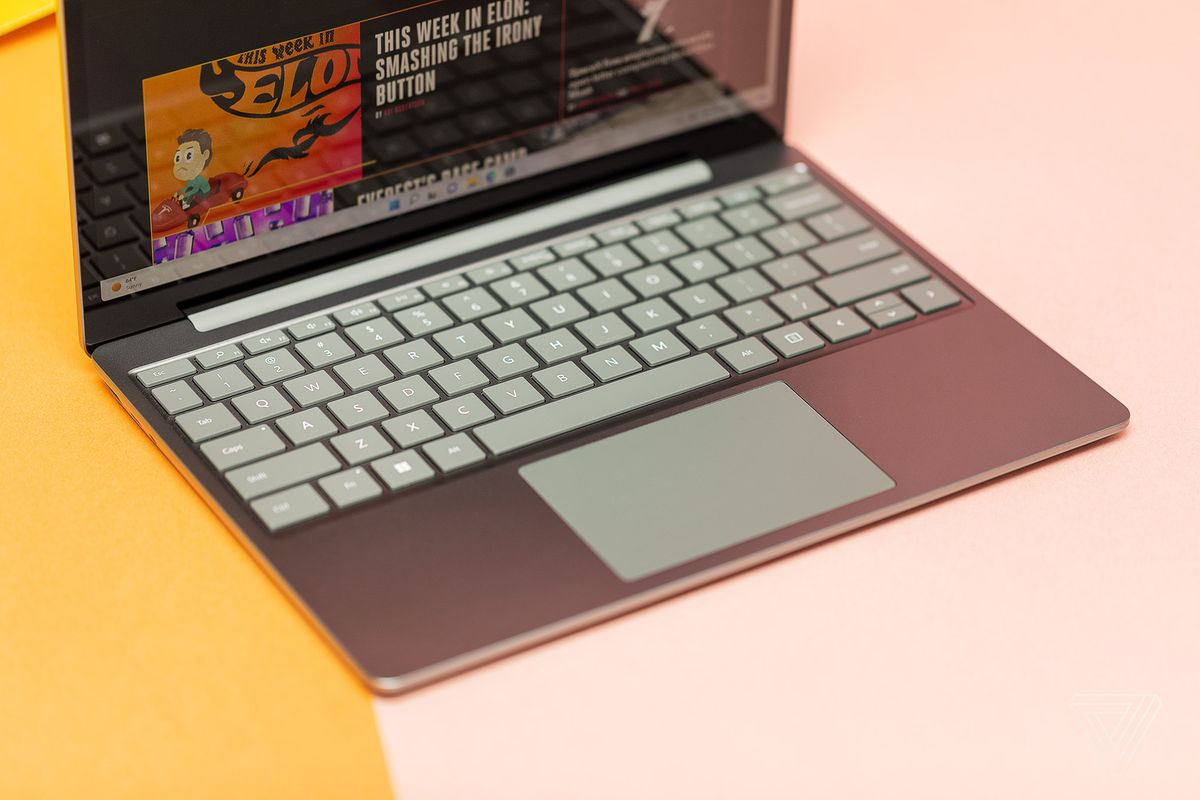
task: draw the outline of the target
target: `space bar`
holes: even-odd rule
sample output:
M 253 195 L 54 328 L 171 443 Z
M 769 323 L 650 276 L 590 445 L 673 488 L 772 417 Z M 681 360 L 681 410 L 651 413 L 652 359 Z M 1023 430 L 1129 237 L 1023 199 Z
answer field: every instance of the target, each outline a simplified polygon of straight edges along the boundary
M 474 432 L 479 440 L 494 454 L 501 455 L 576 429 L 727 378 L 729 374 L 710 354 L 699 354 L 607 384 L 477 427 Z

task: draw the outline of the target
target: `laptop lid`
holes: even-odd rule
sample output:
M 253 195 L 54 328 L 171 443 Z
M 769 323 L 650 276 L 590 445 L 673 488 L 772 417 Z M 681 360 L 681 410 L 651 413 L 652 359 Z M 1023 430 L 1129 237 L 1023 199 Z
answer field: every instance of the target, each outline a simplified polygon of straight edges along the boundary
M 791 0 L 381 0 L 261 2 L 151 0 L 63 0 L 61 13 L 76 219 L 81 320 L 85 348 L 176 320 L 191 310 L 337 266 L 356 254 L 363 256 L 594 184 L 681 159 L 712 156 L 781 135 L 785 113 Z

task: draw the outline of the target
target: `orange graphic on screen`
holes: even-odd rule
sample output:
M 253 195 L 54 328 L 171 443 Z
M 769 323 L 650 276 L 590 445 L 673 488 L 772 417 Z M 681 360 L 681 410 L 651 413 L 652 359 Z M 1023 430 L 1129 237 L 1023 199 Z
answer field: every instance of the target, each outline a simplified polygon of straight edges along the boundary
M 225 219 L 362 178 L 361 79 L 359 68 L 359 26 L 355 23 L 144 80 L 143 87 L 147 140 L 146 149 L 152 232 L 157 237 Z

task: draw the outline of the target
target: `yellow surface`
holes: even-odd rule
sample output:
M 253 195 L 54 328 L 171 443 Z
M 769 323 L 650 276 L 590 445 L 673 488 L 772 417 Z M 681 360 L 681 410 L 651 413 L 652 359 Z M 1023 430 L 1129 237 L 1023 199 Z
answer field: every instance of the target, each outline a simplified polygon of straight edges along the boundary
M 54 11 L 56 4 L 53 0 L 0 0 L 0 34 L 3 34 L 50 14 Z
M 0 687 L 0 797 L 383 798 L 390 794 L 367 693 L 113 400 L 78 345 L 56 33 L 49 19 L 0 39 L 0 261 L 4 282 L 0 303 Z

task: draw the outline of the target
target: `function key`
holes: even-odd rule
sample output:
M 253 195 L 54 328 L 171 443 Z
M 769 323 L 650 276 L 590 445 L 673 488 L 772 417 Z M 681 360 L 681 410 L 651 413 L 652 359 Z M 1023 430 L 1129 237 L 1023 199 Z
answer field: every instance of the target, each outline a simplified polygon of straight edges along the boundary
M 287 328 L 289 334 L 297 340 L 301 340 L 332 330 L 335 326 L 332 320 L 327 316 L 321 316 L 292 325 Z
M 566 258 L 580 254 L 596 248 L 599 244 L 590 236 L 585 236 L 552 246 L 554 251 L 558 256 Z
M 86 235 L 91 244 L 98 250 L 113 247 L 134 241 L 139 238 L 138 232 L 127 218 L 123 216 L 115 216 L 93 223 L 86 228 Z
M 138 372 L 136 376 L 141 384 L 145 387 L 150 388 L 169 381 L 193 374 L 196 370 L 187 358 L 174 361 Z
M 819 236 L 826 241 L 834 240 L 867 230 L 870 226 L 867 220 L 851 208 L 844 206 L 827 212 L 808 217 L 803 222 Z
M 377 316 L 381 313 L 379 308 L 373 302 L 364 302 L 335 312 L 334 317 L 338 324 L 345 326 L 360 321 L 373 318 Z
M 499 278 L 505 277 L 513 272 L 513 268 L 502 262 L 498 262 L 474 269 L 466 273 L 470 280 L 476 284 L 483 284 Z
M 610 244 L 627 240 L 643 233 L 637 226 L 632 223 L 624 223 L 597 233 L 596 236 L 602 244 Z
M 378 299 L 378 303 L 388 312 L 394 312 L 421 302 L 426 299 L 424 294 L 418 288 L 410 288 L 405 290 L 394 292 Z
M 131 271 L 149 266 L 150 260 L 137 244 L 128 244 L 96 254 L 91 260 L 92 265 L 104 278 L 113 278 Z
M 674 211 L 667 211 L 651 215 L 637 221 L 641 229 L 646 232 L 651 232 L 666 227 L 680 223 L 682 219 L 680 215 Z
M 284 331 L 276 330 L 254 336 L 242 341 L 241 346 L 250 354 L 257 354 L 268 350 L 285 345 L 290 341 Z
M 243 358 L 243 353 L 235 344 L 227 344 L 212 349 L 199 354 L 195 357 L 203 369 L 210 369 L 223 364 Z
M 776 195 L 788 190 L 805 186 L 813 182 L 813 178 L 804 165 L 796 165 L 793 169 L 774 175 L 760 183 L 759 187 L 768 195 Z
M 136 162 L 126 153 L 115 153 L 94 159 L 88 163 L 88 168 L 94 180 L 99 183 L 110 183 L 132 177 L 141 171 Z
M 686 219 L 692 219 L 713 214 L 720 212 L 723 208 L 720 202 L 713 198 L 706 199 L 686 204 L 678 209 Z
M 786 221 L 828 210 L 840 205 L 840 200 L 824 186 L 815 185 L 789 193 L 776 196 L 767 201 L 768 207 L 777 215 Z
M 129 142 L 123 131 L 115 126 L 95 129 L 91 131 L 77 135 L 76 140 L 79 145 L 88 155 L 96 156 L 122 147 Z
M 762 198 L 762 192 L 758 189 L 752 186 L 748 186 L 725 192 L 719 196 L 719 200 L 727 207 L 733 207 Z
M 422 287 L 427 295 L 432 298 L 437 298 L 455 292 L 459 292 L 470 288 L 470 284 L 462 275 L 456 275 L 427 283 Z
M 82 206 L 93 218 L 101 217 L 123 211 L 132 207 L 133 204 L 129 194 L 119 185 L 106 188 L 98 187 L 89 192 L 82 193 L 79 198 Z
M 554 254 L 545 249 L 522 254 L 513 258 L 509 259 L 509 264 L 517 270 L 522 271 L 545 265 L 553 262 L 555 258 Z

